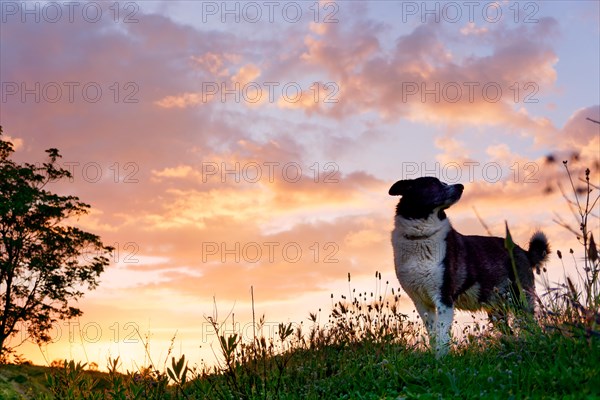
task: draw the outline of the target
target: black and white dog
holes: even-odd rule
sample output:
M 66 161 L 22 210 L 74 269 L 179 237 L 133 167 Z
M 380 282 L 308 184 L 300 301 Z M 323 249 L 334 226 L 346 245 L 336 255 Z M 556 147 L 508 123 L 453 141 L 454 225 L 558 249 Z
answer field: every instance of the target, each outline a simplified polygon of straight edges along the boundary
M 420 316 L 424 322 L 430 338 L 430 342 L 439 357 L 448 352 L 454 308 L 473 311 L 482 309 L 493 312 L 495 306 L 513 293 L 519 293 L 509 255 L 502 237 L 465 236 L 455 231 L 443 211 L 460 200 L 464 188 L 462 184 L 448 185 L 433 177 L 422 177 L 414 180 L 402 180 L 395 183 L 389 190 L 390 195 L 402 197 L 396 208 L 395 227 L 392 233 L 392 241 L 396 273 L 402 287 L 413 301 Z M 536 232 L 530 240 L 528 252 L 515 245 L 513 252 L 518 276 L 528 302 L 527 308 L 533 311 L 535 292 L 533 269 L 546 261 L 549 250 L 548 240 L 542 232 Z

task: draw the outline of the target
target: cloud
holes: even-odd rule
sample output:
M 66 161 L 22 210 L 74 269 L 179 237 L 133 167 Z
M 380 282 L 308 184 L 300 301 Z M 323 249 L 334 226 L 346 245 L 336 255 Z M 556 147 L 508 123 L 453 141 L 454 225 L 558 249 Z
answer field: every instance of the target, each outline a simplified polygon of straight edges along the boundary
M 226 63 L 237 63 L 241 60 L 241 55 L 232 54 L 228 53 L 216 54 L 212 52 L 208 52 L 199 56 L 192 55 L 191 58 L 197 67 L 214 77 L 228 77 L 230 74 L 229 69 L 226 65 Z
M 242 87 L 249 83 L 254 82 L 261 75 L 261 71 L 256 65 L 252 64 L 248 64 L 241 67 L 236 74 L 231 77 L 231 81 L 235 83 L 239 83 Z
M 218 219 L 220 227 L 210 223 L 210 232 L 196 234 L 196 246 L 187 248 L 194 249 L 195 261 L 189 263 L 191 271 L 165 269 L 161 279 L 155 283 L 147 283 L 147 288 L 153 287 L 176 291 L 184 295 L 202 297 L 217 293 L 221 299 L 238 299 L 252 285 L 263 299 L 283 300 L 292 298 L 300 293 L 323 290 L 332 282 L 349 272 L 357 275 L 370 274 L 384 262 L 391 260 L 389 244 L 386 234 L 378 233 L 376 227 L 382 226 L 380 217 L 364 216 L 359 218 L 342 218 L 329 222 L 298 224 L 289 230 L 267 235 L 259 233 L 256 226 L 248 226 L 246 230 L 231 230 L 231 221 L 226 218 Z M 374 251 L 380 254 L 374 257 Z M 140 267 L 132 266 L 134 270 Z
M 199 57 L 192 56 L 192 60 L 199 65 L 202 78 L 200 92 L 185 92 L 174 95 L 169 95 L 153 102 L 160 107 L 167 108 L 185 108 L 219 101 L 224 102 L 228 95 L 240 98 L 248 99 L 245 104 L 251 105 L 268 102 L 268 96 L 262 96 L 262 88 L 256 80 L 261 74 L 261 69 L 251 63 L 240 66 L 237 72 L 232 75 L 229 70 L 236 67 L 240 62 L 241 57 L 229 54 L 220 55 L 209 52 Z M 226 61 L 228 62 L 228 68 L 223 68 Z M 256 86 L 261 92 L 257 92 Z
M 164 98 L 155 102 L 159 106 L 165 108 L 174 108 L 172 107 L 184 108 L 206 102 L 205 97 L 198 93 L 184 93 L 178 96 L 167 96 Z
M 1 138 L 5 141 L 12 143 L 13 147 L 13 150 L 17 151 L 23 148 L 24 144 L 24 140 L 20 138 L 10 136 L 2 134 L 5 137 Z
M 473 22 L 468 22 L 464 27 L 460 29 L 460 33 L 466 36 L 471 35 L 483 35 L 489 32 L 488 28 L 484 27 L 477 27 L 475 23 Z
M 388 50 L 381 47 L 377 38 L 381 28 L 363 20 L 351 26 L 342 34 L 341 27 L 332 27 L 317 35 L 307 35 L 305 40 L 306 50 L 301 61 L 326 69 L 339 87 L 339 102 L 331 105 L 307 103 L 299 105 L 311 113 L 315 112 L 337 118 L 341 118 L 357 112 L 375 111 L 387 120 L 393 121 L 402 118 L 445 126 L 484 125 L 505 126 L 512 130 L 534 136 L 552 134 L 555 130 L 547 118 L 530 116 L 521 105 L 550 89 L 556 80 L 555 64 L 558 59 L 549 39 L 557 35 L 557 22 L 550 18 L 542 18 L 535 26 L 513 28 L 505 24 L 479 29 L 477 35 L 470 35 L 476 27 L 469 25 L 464 32 L 469 33 L 471 46 L 491 46 L 492 54 L 463 56 L 453 50 L 463 40 L 464 34 L 457 36 L 445 30 L 441 24 L 430 23 L 418 25 L 409 33 L 397 36 L 395 48 Z
M 563 149 L 576 149 L 582 146 L 586 146 L 600 137 L 600 124 L 593 123 L 586 118 L 592 119 L 596 121 L 600 121 L 600 105 L 595 105 L 580 109 L 573 113 L 563 128 L 561 133 L 562 135 L 560 143 Z
M 211 175 L 207 175 L 208 167 L 202 171 L 188 165 L 158 171 L 154 174 L 161 179 L 184 180 L 197 183 L 196 188 L 191 184 L 189 189 L 168 189 L 164 194 L 164 207 L 146 216 L 146 222 L 158 229 L 172 228 L 189 224 L 204 227 L 206 219 L 221 217 L 231 218 L 242 223 L 247 220 L 256 225 L 271 225 L 280 218 L 314 214 L 319 215 L 333 212 L 335 216 L 351 210 L 365 209 L 370 203 L 369 194 L 374 189 L 381 189 L 385 183 L 364 172 L 354 172 L 344 176 L 333 164 L 326 174 L 322 175 L 322 171 L 295 163 L 280 164 L 272 161 L 268 166 L 251 161 L 242 162 L 230 160 L 226 163 L 210 163 Z M 228 168 L 230 172 L 223 174 L 224 168 Z M 209 184 L 204 188 L 198 185 Z M 236 163 L 238 167 L 232 167 Z
M 435 139 L 435 146 L 438 148 L 443 150 L 443 153 L 438 154 L 436 157 L 438 161 L 444 164 L 455 163 L 464 164 L 468 162 L 472 162 L 474 160 L 469 155 L 470 151 L 467 147 L 465 142 L 459 140 L 455 137 L 451 136 L 442 136 Z

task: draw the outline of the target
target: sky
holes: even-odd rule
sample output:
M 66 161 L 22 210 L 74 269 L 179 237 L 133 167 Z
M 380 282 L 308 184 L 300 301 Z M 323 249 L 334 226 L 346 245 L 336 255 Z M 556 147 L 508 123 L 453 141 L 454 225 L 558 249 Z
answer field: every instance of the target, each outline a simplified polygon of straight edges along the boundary
M 269 334 L 281 322 L 308 325 L 308 312 L 315 312 L 326 322 L 332 299 L 348 293 L 348 273 L 357 291 L 374 291 L 379 270 L 384 287 L 397 288 L 390 241 L 396 199 L 386 193 L 394 181 L 428 175 L 466 186 L 462 200 L 447 212 L 455 228 L 463 234 L 487 234 L 478 214 L 493 234 L 503 236 L 506 220 L 517 243 L 524 246 L 536 228 L 548 234 L 553 250 L 575 248 L 574 258 L 563 264 L 570 275 L 581 261 L 575 236 L 555 222 L 560 218 L 576 227 L 577 223 L 561 191 L 570 187 L 562 161 L 567 159 L 577 187 L 586 167 L 590 167 L 592 183 L 599 184 L 600 126 L 585 119 L 600 120 L 600 10 L 598 1 L 507 1 L 491 2 L 325 1 L 247 2 L 230 1 L 0 2 L 0 119 L 5 138 L 15 143 L 15 161 L 43 162 L 46 148 L 57 147 L 74 178 L 51 186 L 58 193 L 77 195 L 92 207 L 90 214 L 72 222 L 115 247 L 99 287 L 77 302 L 85 314 L 77 320 L 55 324 L 52 343 L 40 348 L 27 342 L 19 348 L 25 357 L 41 365 L 65 357 L 105 366 L 108 357 L 120 356 L 126 369 L 164 361 L 170 347 L 198 365 L 214 363 L 213 334 L 205 317 L 215 314 L 248 337 L 252 319 L 252 287 L 256 315 L 264 314 Z M 564 267 L 553 253 L 548 268 L 550 281 L 560 280 Z M 597 207 L 590 226 L 600 238 Z M 414 318 L 412 303 L 403 295 L 404 310 Z

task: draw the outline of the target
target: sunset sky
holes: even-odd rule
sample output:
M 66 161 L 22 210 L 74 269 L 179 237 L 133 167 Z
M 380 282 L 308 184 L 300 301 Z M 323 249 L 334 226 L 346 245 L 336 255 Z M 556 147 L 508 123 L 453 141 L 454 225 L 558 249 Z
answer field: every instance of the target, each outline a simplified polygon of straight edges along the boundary
M 585 119 L 600 120 L 600 10 L 598 1 L 403 2 L 399 1 L 243 2 L 160 1 L 120 2 L 0 2 L 0 31 L 1 124 L 6 138 L 14 142 L 17 161 L 43 162 L 46 148 L 57 147 L 74 178 L 51 187 L 57 192 L 76 195 L 93 207 L 90 215 L 73 222 L 117 248 L 97 290 L 89 293 L 78 303 L 85 315 L 71 324 L 57 323 L 54 342 L 40 349 L 30 344 L 19 349 L 36 364 L 68 357 L 105 366 L 107 357 L 121 355 L 126 368 L 145 363 L 142 339 L 149 335 L 152 360 L 161 366 L 174 334 L 174 354 L 185 353 L 192 363 L 214 362 L 206 316 L 212 315 L 215 303 L 221 320 L 232 311 L 242 328 L 251 320 L 251 286 L 254 290 L 255 309 L 272 327 L 279 322 L 307 323 L 308 313 L 321 310 L 321 321 L 326 322 L 333 292 L 336 299 L 348 292 L 348 272 L 357 291 L 374 291 L 376 270 L 397 289 L 390 240 L 396 199 L 386 193 L 396 180 L 428 175 L 466 186 L 462 200 L 447 212 L 456 230 L 466 234 L 486 234 L 475 210 L 496 235 L 503 235 L 506 219 L 517 242 L 525 246 L 536 228 L 546 232 L 554 249 L 579 249 L 573 235 L 553 222 L 559 215 L 577 227 L 558 186 L 570 189 L 561 160 L 568 160 L 575 177 L 592 168 L 592 182 L 599 183 L 600 126 Z M 562 265 L 554 254 L 548 268 L 552 281 L 562 277 Z M 405 311 L 413 316 L 412 305 L 405 294 Z M 591 226 L 600 238 L 597 217 Z M 565 268 L 572 270 L 573 260 L 565 260 Z

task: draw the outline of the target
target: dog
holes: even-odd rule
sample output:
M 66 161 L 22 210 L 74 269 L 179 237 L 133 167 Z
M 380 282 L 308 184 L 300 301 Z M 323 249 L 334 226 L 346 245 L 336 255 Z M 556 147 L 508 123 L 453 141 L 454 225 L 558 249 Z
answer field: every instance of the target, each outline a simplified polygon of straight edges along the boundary
M 433 177 L 423 177 L 415 179 L 398 181 L 391 186 L 388 193 L 393 196 L 402 196 L 396 208 L 395 223 L 391 238 L 396 274 L 401 286 L 414 303 L 429 335 L 430 344 L 439 358 L 448 352 L 455 309 L 474 311 L 484 309 L 491 316 L 498 310 L 498 306 L 519 291 L 512 263 L 503 238 L 463 235 L 454 230 L 444 211 L 461 199 L 464 188 L 462 184 L 449 185 Z M 546 261 L 549 253 L 549 244 L 545 235 L 539 230 L 531 237 L 527 251 L 515 245 L 513 253 L 518 279 L 526 297 L 525 309 L 533 313 L 535 296 L 534 270 Z

